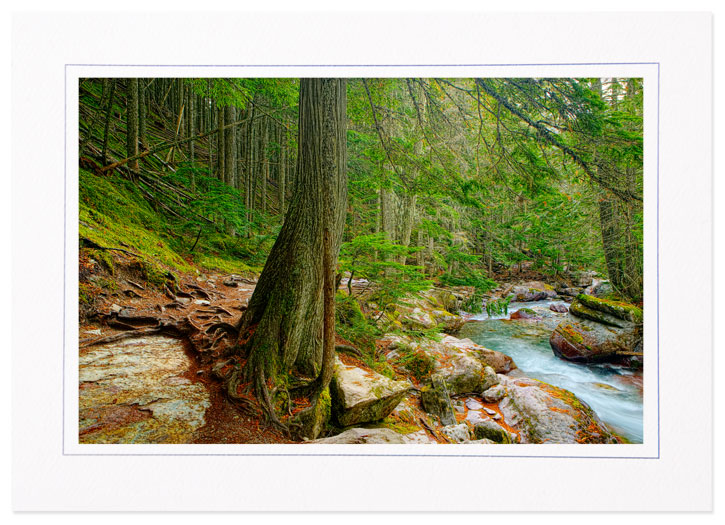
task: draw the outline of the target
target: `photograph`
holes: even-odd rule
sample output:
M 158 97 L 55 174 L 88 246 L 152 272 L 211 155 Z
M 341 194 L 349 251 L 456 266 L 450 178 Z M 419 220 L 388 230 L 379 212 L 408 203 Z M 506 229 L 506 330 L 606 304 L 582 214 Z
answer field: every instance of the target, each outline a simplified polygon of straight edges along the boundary
M 66 172 L 77 184 L 77 260 L 65 261 L 77 277 L 77 347 L 66 348 L 68 359 L 77 359 L 77 383 L 66 383 L 67 396 L 77 397 L 77 445 L 299 445 L 446 445 L 483 454 L 530 445 L 613 445 L 615 450 L 645 443 L 644 390 L 658 378 L 657 325 L 645 325 L 645 309 L 657 309 L 648 279 L 657 280 L 656 268 L 645 269 L 645 232 L 657 217 L 645 214 L 645 165 L 644 101 L 658 101 L 658 86 L 634 76 L 525 76 L 407 76 L 307 77 L 180 76 L 151 68 L 146 76 L 80 76 L 72 79 L 78 131 L 67 151 L 77 153 L 77 171 Z M 647 128 L 647 140 L 654 140 L 657 129 Z M 649 421 L 658 424 L 658 406 Z

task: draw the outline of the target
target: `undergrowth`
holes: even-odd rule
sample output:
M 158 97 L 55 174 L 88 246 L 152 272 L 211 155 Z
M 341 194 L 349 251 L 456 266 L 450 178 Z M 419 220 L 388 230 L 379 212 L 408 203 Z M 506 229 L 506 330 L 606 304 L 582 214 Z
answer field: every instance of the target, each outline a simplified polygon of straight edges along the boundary
M 79 169 L 79 234 L 82 246 L 85 238 L 93 244 L 107 248 L 120 248 L 148 262 L 148 273 L 151 279 L 167 269 L 178 272 L 190 273 L 203 270 L 247 275 L 260 272 L 275 235 L 255 235 L 248 238 L 219 231 L 211 227 L 201 232 L 186 221 L 171 216 L 160 209 L 156 209 L 143 193 L 138 184 L 117 174 L 100 176 L 83 169 Z M 94 250 L 94 256 L 112 274 L 112 258 L 98 253 L 104 250 Z

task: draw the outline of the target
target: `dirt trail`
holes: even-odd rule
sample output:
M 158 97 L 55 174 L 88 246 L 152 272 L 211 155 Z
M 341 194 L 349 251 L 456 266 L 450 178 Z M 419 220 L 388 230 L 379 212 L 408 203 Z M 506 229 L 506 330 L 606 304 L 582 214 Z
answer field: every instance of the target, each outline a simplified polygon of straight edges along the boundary
M 254 417 L 240 412 L 223 395 L 220 384 L 210 376 L 213 360 L 229 345 L 234 344 L 234 326 L 242 315 L 256 283 L 238 276 L 211 275 L 193 280 L 184 277 L 173 290 L 167 285 L 163 291 L 120 277 L 116 279 L 119 291 L 96 298 L 94 312 L 80 325 L 79 356 L 80 373 L 79 392 L 79 439 L 81 443 L 279 443 L 288 441 Z

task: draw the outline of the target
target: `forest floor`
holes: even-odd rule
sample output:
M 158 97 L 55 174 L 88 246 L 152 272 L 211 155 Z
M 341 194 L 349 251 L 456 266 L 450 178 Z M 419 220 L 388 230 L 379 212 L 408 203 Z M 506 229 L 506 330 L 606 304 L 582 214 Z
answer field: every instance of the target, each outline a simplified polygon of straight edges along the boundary
M 213 359 L 229 344 L 232 327 L 239 319 L 254 289 L 255 281 L 235 275 L 212 274 L 197 276 L 179 274 L 177 283 L 156 288 L 134 273 L 134 257 L 121 253 L 113 253 L 114 275 L 109 275 L 98 262 L 81 252 L 81 268 L 86 270 L 85 282 L 103 284 L 94 290 L 92 304 L 83 305 L 79 330 L 81 373 L 80 442 L 125 442 L 131 434 L 153 439 L 198 443 L 283 443 L 289 441 L 278 432 L 267 426 L 261 418 L 239 410 L 224 395 L 221 382 L 212 377 Z M 190 384 L 203 387 L 205 400 L 208 406 L 203 418 L 204 424 L 192 430 L 188 425 L 177 435 L 148 431 L 149 414 L 138 407 L 149 405 L 148 396 L 154 397 L 153 405 L 176 395 L 173 391 L 154 389 L 153 385 L 136 389 L 135 396 L 119 400 L 120 393 L 112 397 L 95 394 L 90 396 L 84 394 L 93 388 L 117 393 L 119 386 L 113 384 L 119 368 L 123 367 L 128 375 L 140 376 L 154 366 L 153 360 L 159 360 L 157 370 L 150 372 L 151 380 L 158 380 L 160 371 L 164 373 L 163 382 L 170 384 Z M 169 336 L 179 341 L 171 350 L 150 352 L 143 365 L 130 364 L 133 358 L 127 355 L 121 361 L 118 348 L 112 347 L 139 338 L 157 338 L 145 341 L 152 349 Z M 168 352 L 176 352 L 181 360 L 175 370 L 168 364 L 175 357 Z M 83 381 L 85 369 L 94 371 L 87 381 Z M 117 359 L 111 362 L 106 347 Z
M 253 414 L 236 407 L 225 394 L 222 381 L 215 377 L 212 368 L 236 342 L 236 327 L 254 291 L 256 281 L 248 276 L 215 272 L 172 273 L 157 265 L 152 273 L 134 254 L 123 250 L 83 249 L 80 254 L 81 301 L 79 332 L 79 438 L 81 443 L 192 443 L 215 444 L 251 443 L 294 443 L 266 423 L 261 413 Z M 524 269 L 499 274 L 496 279 L 503 283 L 542 278 L 539 273 Z M 362 360 L 340 353 L 342 363 L 373 373 L 372 369 Z M 422 433 L 426 442 L 449 442 L 439 432 L 427 427 Z M 481 409 L 501 413 L 495 404 L 488 405 L 477 399 L 465 401 Z M 418 402 L 411 401 L 410 409 L 420 418 Z M 456 418 L 468 417 L 467 409 Z M 401 424 L 394 419 L 387 424 Z M 341 339 L 338 344 L 351 344 Z

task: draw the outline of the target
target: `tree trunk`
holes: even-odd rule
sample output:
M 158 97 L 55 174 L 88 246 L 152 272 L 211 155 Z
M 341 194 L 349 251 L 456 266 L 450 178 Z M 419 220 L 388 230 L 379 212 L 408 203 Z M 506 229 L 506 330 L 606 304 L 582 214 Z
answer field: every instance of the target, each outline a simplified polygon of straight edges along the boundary
M 188 114 L 187 137 L 194 137 L 196 133 L 196 114 L 195 95 L 191 86 L 187 86 L 187 102 Z M 195 141 L 192 139 L 189 143 L 189 162 L 193 165 L 195 158 Z M 192 176 L 193 178 L 193 171 Z
M 417 198 L 416 194 L 406 192 L 400 203 L 401 207 L 400 220 L 400 233 L 399 244 L 406 247 L 409 247 L 415 216 L 415 210 Z M 398 263 L 405 264 L 407 258 L 405 255 L 401 255 Z
M 225 138 L 225 132 L 224 128 L 225 120 L 225 113 L 224 109 L 217 108 L 217 117 L 219 129 L 217 136 L 217 178 L 220 181 L 224 181 L 225 168 L 224 164 L 225 160 L 224 152 Z
M 273 247 L 239 326 L 239 342 L 242 356 L 247 358 L 243 373 L 235 373 L 229 381 L 228 392 L 232 397 L 241 395 L 244 383 L 249 382 L 273 421 L 279 422 L 273 407 L 275 390 L 302 384 L 301 391 L 307 391 L 314 408 L 304 414 L 313 414 L 311 425 L 307 419 L 301 433 L 310 437 L 319 433 L 321 403 L 316 402 L 328 386 L 331 375 L 331 356 L 323 351 L 323 324 L 324 314 L 323 285 L 332 268 L 336 267 L 345 218 L 347 193 L 346 166 L 346 99 L 344 79 L 302 79 L 300 86 L 299 129 L 297 172 L 299 179 L 281 230 Z M 326 228 L 329 236 L 329 264 L 326 272 L 324 261 L 324 241 Z
M 287 143 L 286 136 L 286 130 L 280 127 L 280 139 L 279 141 L 280 145 L 279 168 L 279 214 L 284 217 L 286 204 L 286 165 L 287 160 L 286 153 L 286 147 Z
M 138 117 L 139 113 L 138 96 L 138 78 L 129 78 L 127 86 L 127 110 L 126 115 L 127 125 L 126 148 L 128 157 L 133 157 L 139 154 L 138 145 Z M 137 159 L 129 163 L 129 167 L 132 172 L 138 173 L 139 169 L 139 163 Z
M 224 143 L 223 179 L 225 184 L 229 186 L 234 186 L 235 169 L 236 165 L 235 152 L 235 128 L 229 128 L 224 131 Z M 224 113 L 224 119 L 225 123 L 231 123 L 236 121 L 236 108 L 233 106 L 226 106 Z
M 107 164 L 108 141 L 110 124 L 111 120 L 114 97 L 115 93 L 116 79 L 110 79 L 110 86 L 106 111 L 104 129 L 102 151 L 102 161 L 104 165 Z
M 263 122 L 263 133 L 261 149 L 260 153 L 261 155 L 262 168 L 261 173 L 261 203 L 260 208 L 262 213 L 266 213 L 267 195 L 267 183 L 269 176 L 269 159 L 268 155 L 269 133 L 269 119 L 265 118 Z
M 146 134 L 147 108 L 146 99 L 147 99 L 146 92 L 146 81 L 140 78 L 138 82 L 139 124 L 139 132 L 138 130 L 140 144 L 146 149 L 147 145 Z

